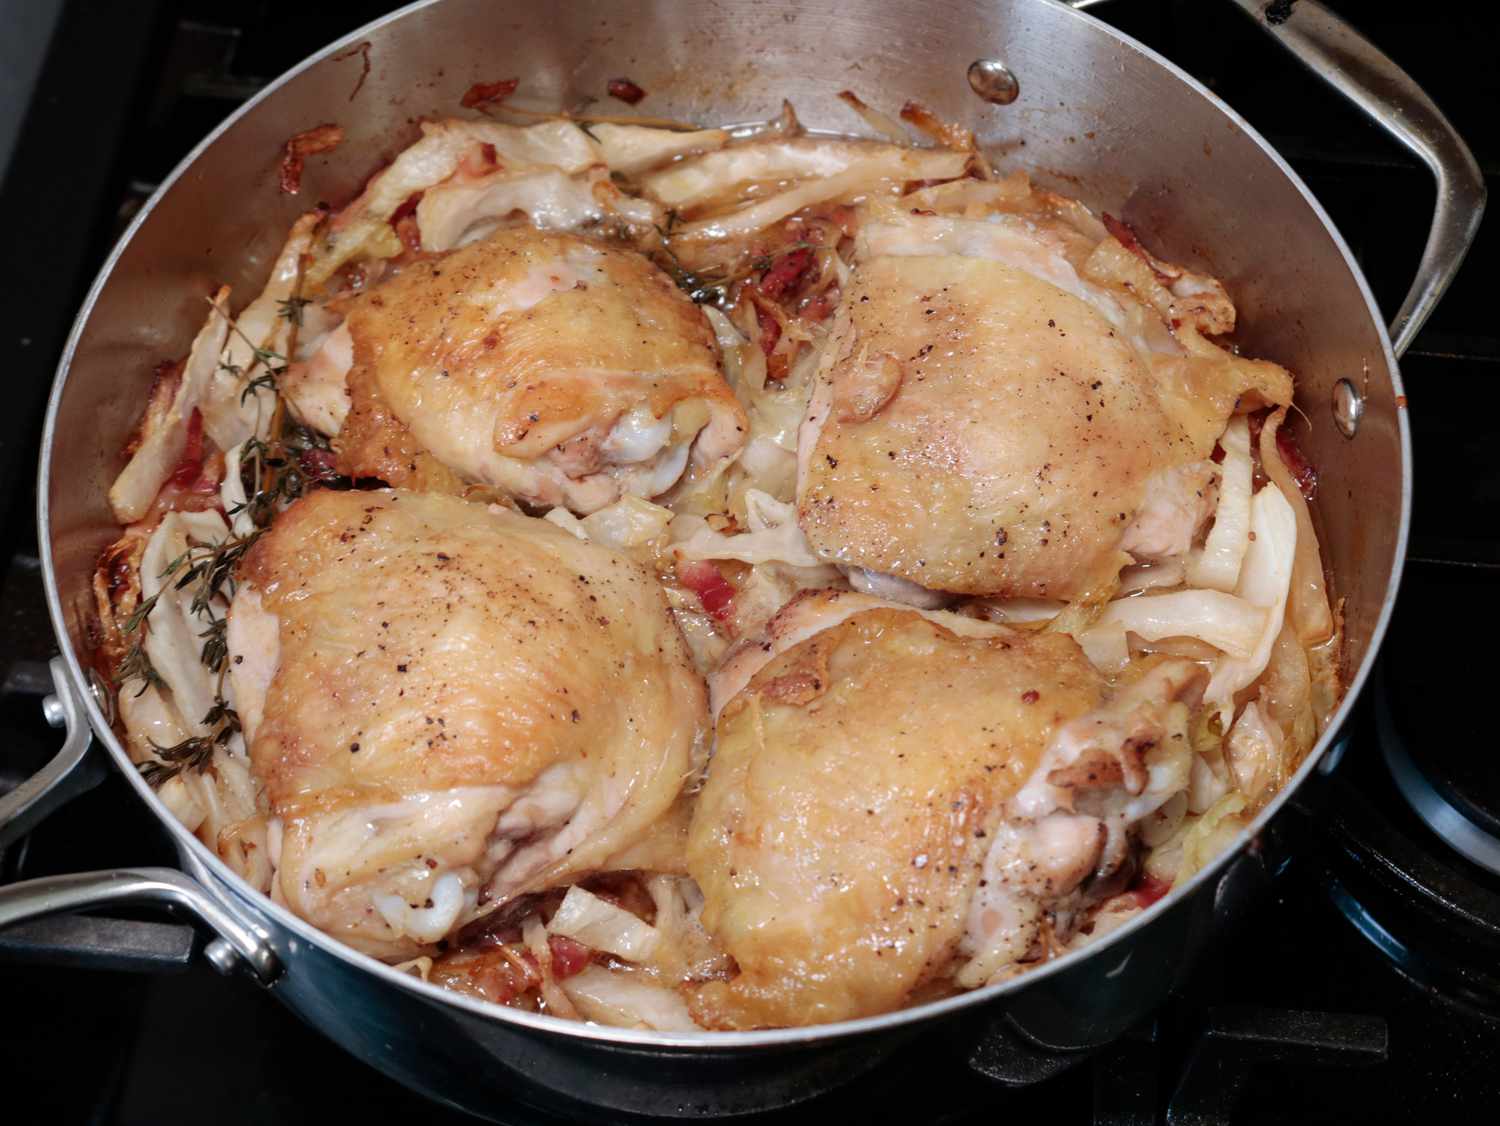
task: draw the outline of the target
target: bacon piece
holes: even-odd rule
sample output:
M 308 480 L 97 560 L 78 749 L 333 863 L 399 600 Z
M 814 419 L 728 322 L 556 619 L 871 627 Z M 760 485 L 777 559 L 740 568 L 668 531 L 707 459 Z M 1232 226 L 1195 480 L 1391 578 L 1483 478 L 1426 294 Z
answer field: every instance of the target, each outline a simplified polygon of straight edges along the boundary
M 415 213 L 424 193 L 416 192 L 400 205 L 392 214 L 389 222 L 404 245 L 413 252 L 419 252 L 421 248 L 421 231 Z
M 835 287 L 831 287 L 806 302 L 799 311 L 799 315 L 806 321 L 820 322 L 826 319 L 836 309 L 839 299 L 839 292 Z
M 628 78 L 616 78 L 608 81 L 607 90 L 609 95 L 629 105 L 634 105 L 641 101 L 646 95 L 646 91 L 637 84 Z
M 1105 212 L 1102 216 L 1103 224 L 1110 235 L 1116 239 L 1125 249 L 1145 262 L 1152 270 L 1158 281 L 1168 286 L 1175 278 L 1170 274 L 1164 273 L 1161 267 L 1161 263 L 1150 254 L 1141 243 L 1137 235 L 1129 224 Z M 1174 322 L 1174 330 L 1179 326 Z
M 1278 451 L 1304 498 L 1309 501 L 1315 500 L 1318 489 L 1318 477 L 1317 470 L 1305 456 L 1286 426 L 1282 425 L 1276 432 L 1276 442 Z
M 204 445 L 203 422 L 200 410 L 195 407 L 189 417 L 186 442 L 182 458 L 168 479 L 168 483 L 183 488 L 189 487 L 199 480 L 204 461 Z
M 1144 874 L 1139 881 L 1130 891 L 1139 907 L 1147 908 L 1168 894 L 1173 886 L 1172 882 L 1163 880 Z
M 587 967 L 592 958 L 592 949 L 569 937 L 558 935 L 548 935 L 547 942 L 551 960 L 552 974 L 555 979 L 561 980 L 575 975 Z
M 432 969 L 429 980 L 443 987 L 506 1005 L 540 984 L 542 979 L 540 967 L 534 955 L 527 949 L 510 943 L 476 950 L 465 951 L 437 960 Z
M 300 193 L 305 157 L 331 151 L 344 141 L 343 129 L 336 124 L 326 123 L 296 134 L 286 142 L 280 167 L 280 188 L 284 193 L 294 195 Z
M 313 448 L 302 451 L 298 458 L 299 466 L 303 474 L 311 481 L 325 483 L 335 480 L 339 477 L 336 467 L 336 456 L 332 450 Z
M 697 595 L 704 610 L 719 622 L 727 622 L 731 612 L 731 604 L 736 591 L 713 563 L 706 561 L 684 561 L 677 564 L 677 577 L 682 584 Z
M 761 295 L 774 300 L 796 287 L 815 262 L 812 249 L 804 247 L 790 252 L 777 259 L 760 279 L 757 288 Z
M 466 108 L 475 108 L 484 105 L 503 102 L 516 92 L 519 81 L 517 77 L 488 83 L 476 83 L 469 88 L 461 98 L 461 105 Z
M 756 306 L 755 311 L 761 336 L 760 343 L 762 350 L 768 357 L 773 353 L 782 334 L 780 323 L 775 316 L 763 308 Z

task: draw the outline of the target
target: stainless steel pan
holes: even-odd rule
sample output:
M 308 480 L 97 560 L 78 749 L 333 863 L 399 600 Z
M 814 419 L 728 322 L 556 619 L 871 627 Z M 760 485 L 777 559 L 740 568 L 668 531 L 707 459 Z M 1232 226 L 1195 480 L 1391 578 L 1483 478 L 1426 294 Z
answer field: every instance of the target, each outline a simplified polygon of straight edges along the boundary
M 242 108 L 181 163 L 117 246 L 88 296 L 61 361 L 46 420 L 39 483 L 39 518 L 49 604 L 61 651 L 49 714 L 68 734 L 56 761 L 0 805 L 0 844 L 91 778 L 103 749 L 175 838 L 182 870 L 112 871 L 41 880 L 0 888 L 0 922 L 124 902 L 175 905 L 215 934 L 204 953 L 220 969 L 239 968 L 356 1055 L 436 1099 L 485 1115 L 500 1093 L 567 1104 L 581 1089 L 607 1108 L 671 1115 L 742 1112 L 794 1102 L 871 1067 L 913 1030 L 976 1009 L 1051 1047 L 1082 1048 L 1114 1038 L 1157 1005 L 1200 944 L 1219 928 L 1255 864 L 1244 848 L 1319 765 L 1365 678 L 1388 617 L 1403 558 L 1410 497 L 1409 441 L 1397 360 L 1452 278 L 1478 224 L 1485 193 L 1476 163 L 1437 108 L 1391 61 L 1312 0 L 1235 3 L 1420 157 L 1438 182 L 1432 232 L 1410 295 L 1388 332 L 1339 232 L 1291 169 L 1238 115 L 1169 62 L 1081 12 L 1051 0 L 962 0 L 916 9 L 897 0 L 626 0 L 533 4 L 430 0 L 373 24 L 307 60 Z M 833 95 L 849 85 L 876 102 L 915 96 L 1045 182 L 1127 218 L 1166 256 L 1223 277 L 1241 309 L 1244 348 L 1292 368 L 1309 425 L 1301 438 L 1323 475 L 1318 517 L 1335 590 L 1344 599 L 1349 697 L 1295 779 L 1219 861 L 1111 937 L 1002 985 L 876 1018 L 814 1028 L 735 1034 L 662 1034 L 569 1023 L 478 1003 L 434 988 L 339 945 L 248 888 L 168 814 L 128 762 L 83 652 L 91 570 L 98 551 L 116 535 L 104 497 L 157 360 L 184 352 L 212 282 L 254 293 L 292 217 L 310 199 L 345 199 L 380 159 L 413 136 L 416 117 L 452 113 L 471 83 L 515 76 L 532 104 L 572 105 L 625 74 L 649 91 L 651 112 L 708 123 L 766 118 L 789 96 L 809 127 L 850 133 L 860 127 Z M 347 141 L 334 155 L 311 162 L 299 201 L 276 191 L 276 158 L 289 135 L 330 119 L 346 127 Z

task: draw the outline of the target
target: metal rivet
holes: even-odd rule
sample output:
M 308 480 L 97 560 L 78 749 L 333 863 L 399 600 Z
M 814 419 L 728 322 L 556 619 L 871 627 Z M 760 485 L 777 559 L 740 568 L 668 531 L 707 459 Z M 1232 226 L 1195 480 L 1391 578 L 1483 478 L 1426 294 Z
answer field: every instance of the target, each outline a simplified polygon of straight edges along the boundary
M 92 694 L 96 703 L 105 717 L 107 723 L 112 726 L 115 720 L 116 703 L 115 694 L 101 675 L 92 668 L 87 671 L 87 680 Z
M 239 964 L 239 957 L 231 944 L 223 938 L 215 938 L 204 947 L 203 953 L 205 958 L 219 973 L 227 975 L 235 972 Z
M 55 695 L 49 695 L 42 701 L 42 710 L 44 718 L 49 725 L 54 728 L 62 728 L 66 722 L 66 712 L 60 699 Z
M 970 65 L 967 72 L 968 81 L 975 94 L 992 104 L 1006 105 L 1016 101 L 1020 91 L 1019 82 L 1002 61 L 997 59 L 987 58 L 977 60 Z
M 1334 419 L 1341 433 L 1347 438 L 1351 439 L 1356 435 L 1362 418 L 1364 407 L 1364 398 L 1349 379 L 1340 379 L 1333 387 L 1332 410 Z

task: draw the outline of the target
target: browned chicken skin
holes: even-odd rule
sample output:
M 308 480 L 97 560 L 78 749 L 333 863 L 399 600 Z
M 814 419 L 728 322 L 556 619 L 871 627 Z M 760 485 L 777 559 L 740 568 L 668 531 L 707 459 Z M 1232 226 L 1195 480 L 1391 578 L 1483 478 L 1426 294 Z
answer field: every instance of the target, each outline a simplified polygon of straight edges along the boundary
M 532 504 L 590 512 L 628 493 L 650 497 L 671 488 L 692 457 L 705 465 L 734 452 L 744 443 L 744 413 L 720 374 L 714 336 L 701 311 L 643 256 L 625 248 L 564 233 L 506 227 L 444 256 L 422 257 L 350 303 L 345 326 L 328 337 L 330 347 L 345 348 L 352 337 L 352 364 L 347 373 L 348 412 L 336 441 L 342 473 L 427 489 L 456 491 L 466 485 L 489 486 Z M 296 368 L 291 384 L 305 389 L 309 375 Z
M 275 893 L 305 918 L 361 949 L 384 956 L 408 955 L 444 937 L 494 902 L 582 877 L 637 840 L 669 809 L 701 753 L 707 726 L 705 693 L 654 577 L 625 558 L 538 520 L 440 495 L 319 491 L 289 508 L 246 557 L 230 618 L 231 669 L 255 774 L 283 831 Z
M 1174 283 L 1190 296 L 1176 297 L 1146 263 L 1111 237 L 1096 238 L 1038 210 L 1043 204 L 1027 195 L 1028 214 L 996 213 L 985 219 L 905 214 L 872 221 L 861 234 L 861 257 L 844 303 L 848 318 L 827 345 L 832 351 L 803 423 L 798 517 L 814 551 L 831 561 L 953 593 L 1067 599 L 1108 583 L 1129 558 L 1120 548 L 1156 476 L 1208 457 L 1231 412 L 1242 406 L 1289 398 L 1291 381 L 1279 367 L 1240 359 L 1203 340 L 1197 330 L 1220 332 L 1233 325 L 1233 310 L 1221 290 Z
M 710 1027 L 738 1028 L 819 1023 L 879 1013 L 904 1005 L 918 989 L 951 977 L 992 834 L 1004 818 L 1005 802 L 1026 783 L 1058 726 L 1098 705 L 1105 685 L 1070 637 L 993 631 L 990 637 L 963 637 L 911 610 L 879 608 L 851 616 L 774 657 L 726 707 L 719 720 L 717 746 L 689 838 L 689 865 L 705 896 L 704 922 L 737 960 L 739 976 L 699 988 L 692 1001 L 695 1018 Z

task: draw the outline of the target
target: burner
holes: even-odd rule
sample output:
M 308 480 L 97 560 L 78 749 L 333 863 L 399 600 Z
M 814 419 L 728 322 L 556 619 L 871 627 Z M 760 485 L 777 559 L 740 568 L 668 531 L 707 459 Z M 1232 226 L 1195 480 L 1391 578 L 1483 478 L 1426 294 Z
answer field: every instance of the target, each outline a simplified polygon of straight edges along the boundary
M 1413 563 L 1413 577 L 1405 583 L 1391 633 L 1370 686 L 1375 736 L 1400 793 L 1426 826 L 1467 860 L 1500 875 L 1500 777 L 1476 727 L 1474 709 L 1487 699 L 1490 679 L 1488 662 L 1462 659 L 1453 643 L 1451 624 L 1456 609 L 1460 608 L 1471 637 L 1487 636 L 1500 622 L 1490 594 L 1498 577 L 1493 568 L 1470 565 L 1463 558 L 1450 564 Z M 1452 654 L 1448 659 L 1433 659 L 1437 654 Z
M 1493 969 L 1500 961 L 1500 884 L 1488 871 L 1469 865 L 1449 833 L 1430 834 L 1434 826 L 1406 783 L 1424 778 L 1409 754 L 1377 733 L 1391 723 L 1380 673 L 1371 685 L 1377 702 L 1351 732 L 1355 743 L 1385 742 L 1385 761 L 1372 754 L 1352 755 L 1327 777 L 1316 778 L 1292 800 L 1298 815 L 1281 827 L 1290 836 L 1284 846 L 1294 865 L 1311 874 L 1334 908 L 1401 976 L 1427 993 L 1490 1023 L 1500 1014 L 1500 977 Z
M 1387 764 L 1402 795 L 1427 826 L 1468 860 L 1500 875 L 1500 819 L 1494 811 L 1500 808 L 1500 775 L 1490 769 L 1488 757 L 1476 754 L 1472 742 L 1441 738 L 1430 741 L 1420 763 L 1412 756 L 1393 716 L 1383 676 L 1377 675 L 1374 686 L 1377 737 Z

